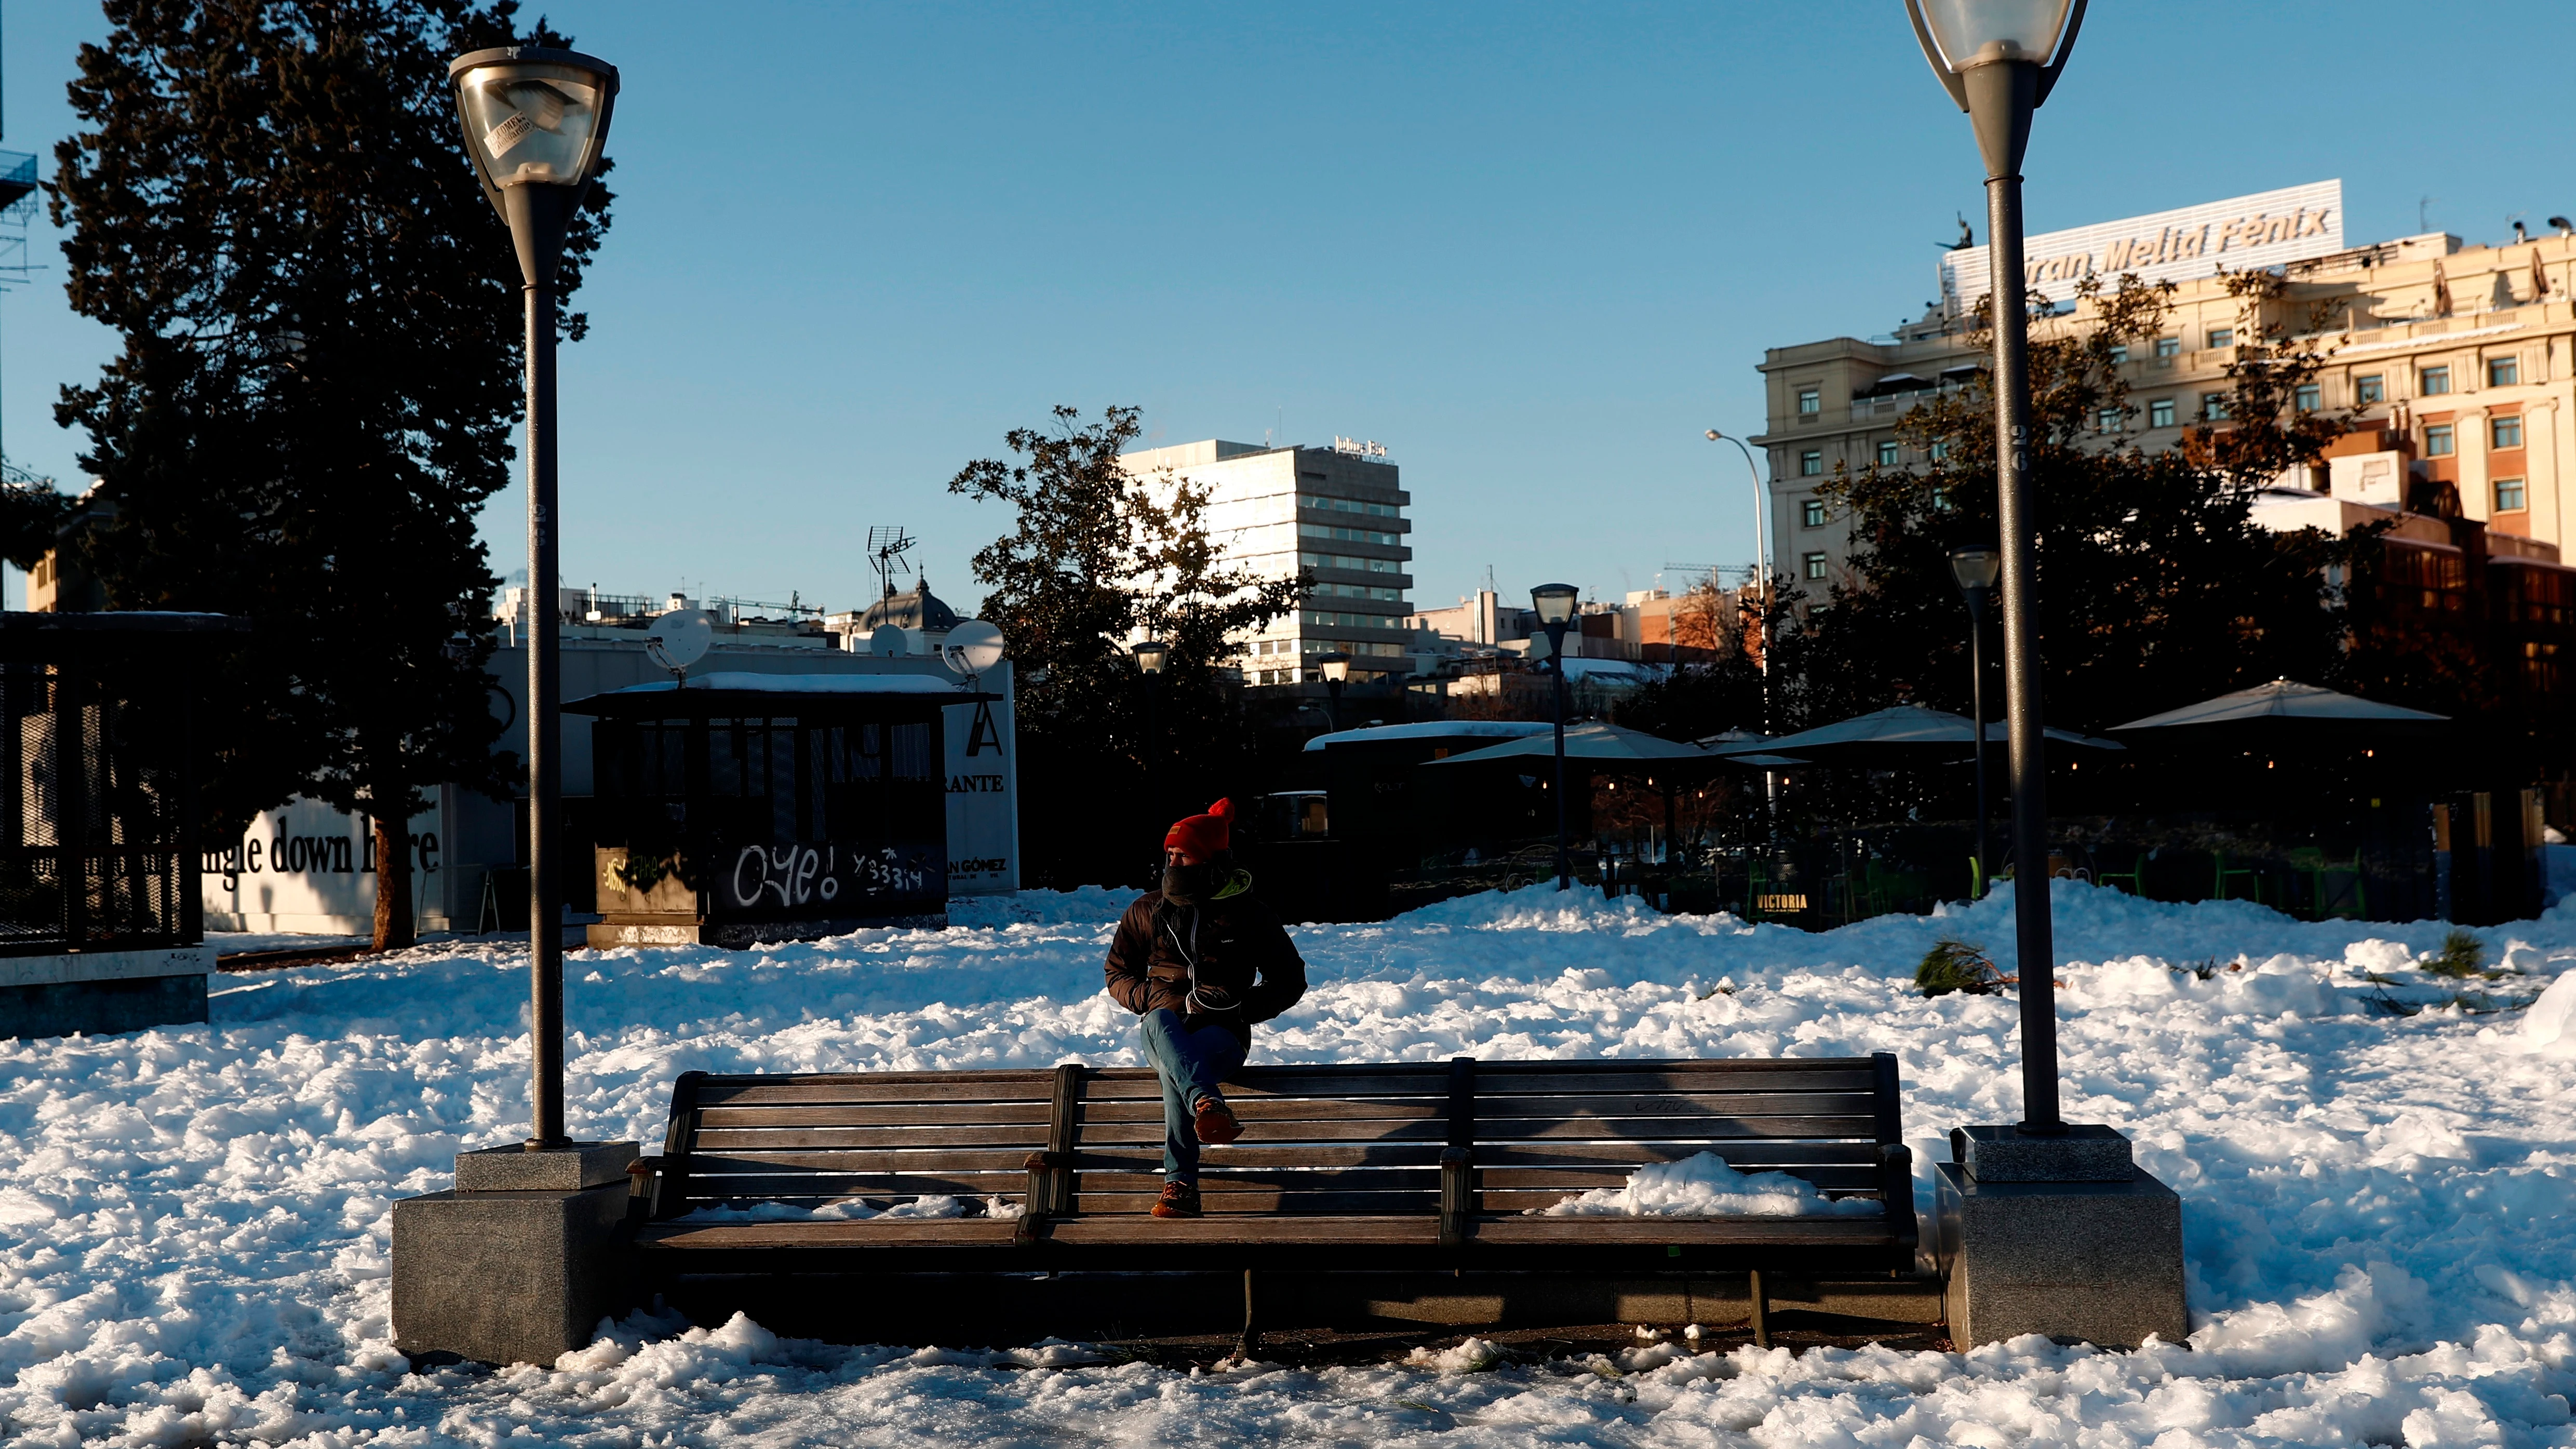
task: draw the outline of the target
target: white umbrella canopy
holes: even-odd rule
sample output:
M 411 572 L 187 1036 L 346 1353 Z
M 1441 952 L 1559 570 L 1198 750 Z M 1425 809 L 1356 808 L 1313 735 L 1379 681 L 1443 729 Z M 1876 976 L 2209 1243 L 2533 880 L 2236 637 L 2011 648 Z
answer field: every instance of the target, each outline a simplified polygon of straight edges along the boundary
M 2373 701 L 2323 688 L 2281 679 L 2110 727 L 2115 731 L 2127 731 L 2270 721 L 2365 725 L 2427 726 L 2447 722 L 2448 716 Z
M 1975 724 L 1965 717 L 1916 705 L 1900 705 L 1797 733 L 1724 749 L 1720 753 L 1741 754 L 1757 748 L 1763 752 L 1812 756 L 1821 755 L 1908 754 L 1926 748 L 1971 746 L 1976 736 Z M 2048 741 L 2062 745 L 2112 750 L 2125 748 L 2117 743 L 2054 728 L 2045 730 Z M 1999 743 L 2009 738 L 2006 723 L 1994 720 L 1987 725 L 1986 739 Z
M 1589 722 L 1566 727 L 1565 756 L 1597 765 L 1605 763 L 1653 764 L 1687 762 L 1708 765 L 1733 763 L 1693 745 L 1676 743 L 1639 731 L 1601 722 Z M 1552 758 L 1554 751 L 1553 733 L 1543 733 L 1430 762 L 1438 767 L 1529 758 Z

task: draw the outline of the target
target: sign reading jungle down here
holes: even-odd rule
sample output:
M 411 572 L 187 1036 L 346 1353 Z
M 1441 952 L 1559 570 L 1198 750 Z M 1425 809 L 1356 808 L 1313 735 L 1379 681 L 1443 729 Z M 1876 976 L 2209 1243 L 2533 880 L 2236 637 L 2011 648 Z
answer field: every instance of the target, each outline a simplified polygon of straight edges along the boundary
M 2216 275 L 2221 270 L 2246 271 L 2325 255 L 2345 249 L 2341 181 L 2332 180 L 2026 238 L 2024 250 L 2026 285 L 2031 295 L 2059 303 L 2074 297 L 2083 277 L 2097 275 L 2107 291 L 2122 273 L 2134 273 L 2146 282 L 2177 281 Z M 1943 307 L 1956 314 L 1973 308 L 1991 290 L 1989 249 L 1977 246 L 1946 252 L 1940 264 Z
M 718 851 L 709 888 L 718 918 L 801 916 L 866 916 L 944 901 L 948 889 L 942 851 L 927 845 L 891 845 L 866 849 L 800 842 L 781 844 L 751 843 Z

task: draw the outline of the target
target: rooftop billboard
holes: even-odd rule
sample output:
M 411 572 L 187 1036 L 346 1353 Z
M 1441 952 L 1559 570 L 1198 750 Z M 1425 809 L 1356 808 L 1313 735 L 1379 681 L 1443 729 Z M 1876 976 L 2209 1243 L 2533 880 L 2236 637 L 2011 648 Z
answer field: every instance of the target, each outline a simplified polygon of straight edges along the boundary
M 2098 276 L 2106 287 L 2125 272 L 2150 282 L 2208 277 L 2222 270 L 2251 270 L 2321 256 L 2345 249 L 2341 184 L 2337 179 L 2207 203 L 2191 207 L 2028 237 L 2025 246 L 2025 283 L 2032 296 L 2068 301 L 2086 275 Z M 1956 313 L 1973 308 L 1990 290 L 1989 248 L 1977 246 L 1947 252 L 1939 265 L 1943 307 Z

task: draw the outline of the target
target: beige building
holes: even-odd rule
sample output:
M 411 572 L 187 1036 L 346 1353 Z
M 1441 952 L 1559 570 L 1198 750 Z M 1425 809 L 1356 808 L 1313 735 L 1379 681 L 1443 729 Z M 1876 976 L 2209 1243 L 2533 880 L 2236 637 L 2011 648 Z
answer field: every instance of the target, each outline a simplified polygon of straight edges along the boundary
M 2245 356 L 2267 321 L 2299 331 L 2315 306 L 2325 307 L 2327 367 L 2301 406 L 2356 412 L 2358 427 L 2330 452 L 2328 467 L 2281 479 L 2281 484 L 2380 508 L 2429 507 L 2442 484 L 2455 488 L 2460 511 L 2496 532 L 2533 541 L 2514 551 L 2554 561 L 2567 542 L 2576 501 L 2576 239 L 2563 224 L 2551 235 L 2476 247 L 2439 232 L 2278 262 L 2291 286 L 2271 318 L 2246 317 L 2210 264 L 2185 270 L 2160 335 L 2128 344 L 2122 366 L 2135 415 L 2098 420 L 2100 439 L 2171 448 L 2227 397 L 2226 366 Z M 1768 350 L 1760 368 L 1766 383 L 1767 429 L 1755 442 L 1768 452 L 1778 569 L 1811 592 L 1844 578 L 1851 526 L 1817 491 L 1839 469 L 1915 465 L 1925 461 L 1898 441 L 1893 425 L 1914 406 L 1971 381 L 1983 355 L 1971 348 L 1956 294 L 1892 336 L 1868 340 L 1847 337 Z M 2083 332 L 2099 322 L 2093 305 L 2072 299 L 2032 328 L 2034 338 Z M 2058 282 L 2081 269 L 2032 240 L 2032 266 Z
M 1185 481 L 1211 490 L 1206 523 L 1224 561 L 1267 578 L 1294 577 L 1302 566 L 1313 577 L 1313 589 L 1298 610 L 1241 642 L 1243 652 L 1234 661 L 1250 685 L 1300 683 L 1307 656 L 1338 651 L 1354 656 L 1354 669 L 1406 670 L 1415 640 L 1406 627 L 1410 523 L 1398 469 L 1377 444 L 1338 439 L 1334 448 L 1278 447 L 1208 440 L 1124 454 L 1121 463 L 1140 478 Z

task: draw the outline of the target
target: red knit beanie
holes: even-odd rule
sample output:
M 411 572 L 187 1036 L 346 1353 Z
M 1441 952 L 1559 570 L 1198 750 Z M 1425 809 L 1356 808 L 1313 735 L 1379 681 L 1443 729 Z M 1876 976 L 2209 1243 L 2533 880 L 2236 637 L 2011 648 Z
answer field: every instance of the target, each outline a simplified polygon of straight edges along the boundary
M 1230 824 L 1235 812 L 1230 799 L 1221 799 L 1209 807 L 1206 813 L 1187 817 L 1175 823 L 1167 833 L 1164 845 L 1166 850 L 1181 850 L 1205 860 L 1230 850 Z

